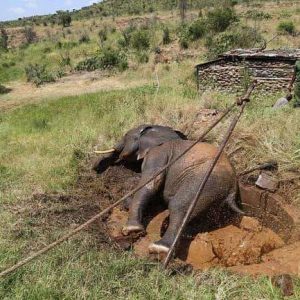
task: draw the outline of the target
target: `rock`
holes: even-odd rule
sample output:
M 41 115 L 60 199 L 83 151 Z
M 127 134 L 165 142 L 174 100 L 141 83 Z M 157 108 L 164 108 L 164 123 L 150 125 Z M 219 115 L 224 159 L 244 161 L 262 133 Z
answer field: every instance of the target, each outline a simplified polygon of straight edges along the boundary
M 294 289 L 292 277 L 288 274 L 284 274 L 280 275 L 274 276 L 271 278 L 271 281 L 273 285 L 281 290 L 284 297 L 290 296 L 294 295 Z
M 254 218 L 248 217 L 243 217 L 240 223 L 240 228 L 246 230 L 246 231 L 255 232 L 260 232 L 262 229 L 262 227 L 258 220 Z
M 278 186 L 278 180 L 277 180 L 273 177 L 264 172 L 262 172 L 259 177 L 255 184 L 262 189 L 268 190 L 272 192 L 274 192 L 277 190 Z

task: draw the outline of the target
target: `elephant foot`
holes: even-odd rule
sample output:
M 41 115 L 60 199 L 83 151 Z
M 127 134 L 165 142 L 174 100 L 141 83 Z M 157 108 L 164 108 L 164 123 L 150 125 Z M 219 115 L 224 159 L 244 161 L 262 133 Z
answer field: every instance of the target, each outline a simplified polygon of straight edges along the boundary
M 167 246 L 160 244 L 156 243 L 152 243 L 149 247 L 148 250 L 149 248 L 149 253 L 152 254 L 166 254 L 168 253 L 170 248 Z
M 133 234 L 140 233 L 144 233 L 144 229 L 143 225 L 125 225 L 122 229 L 122 233 L 125 237 L 126 236 Z

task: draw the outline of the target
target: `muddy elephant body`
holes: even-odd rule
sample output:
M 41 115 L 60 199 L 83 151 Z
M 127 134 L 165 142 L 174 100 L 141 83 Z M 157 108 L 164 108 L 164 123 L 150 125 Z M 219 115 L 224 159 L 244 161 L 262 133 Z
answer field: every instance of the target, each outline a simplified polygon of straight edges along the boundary
M 144 213 L 147 206 L 157 195 L 162 194 L 164 200 L 167 204 L 170 214 L 169 221 L 169 225 L 162 239 L 152 244 L 149 249 L 151 253 L 167 252 L 171 245 L 180 226 L 190 204 L 194 198 L 205 175 L 205 174 L 217 152 L 217 148 L 211 144 L 205 143 L 199 143 L 186 154 L 153 180 L 148 183 L 135 194 L 129 205 L 129 215 L 127 224 L 124 226 L 122 231 L 124 235 L 144 231 L 143 221 L 142 223 Z M 169 127 L 156 126 L 150 125 L 143 125 L 129 131 L 123 138 L 121 142 L 114 148 L 116 150 L 109 156 L 115 160 L 142 160 L 142 174 L 139 185 L 143 185 L 147 182 L 171 161 L 177 157 L 194 142 L 188 141 L 182 134 Z M 221 204 L 225 202 L 233 209 L 241 214 L 242 212 L 235 204 L 237 192 L 237 179 L 233 168 L 227 156 L 224 153 L 220 158 L 207 182 L 203 192 L 199 198 L 191 219 L 197 217 L 211 205 L 217 202 Z M 100 159 L 99 166 L 102 163 Z
M 191 202 L 195 196 L 204 177 L 206 172 L 217 152 L 217 148 L 212 145 L 205 143 L 200 143 L 190 150 L 185 156 L 181 158 L 164 172 L 136 193 L 130 204 L 129 211 L 129 218 L 127 223 L 123 230 L 123 234 L 127 235 L 131 233 L 144 230 L 142 223 L 143 213 L 149 203 L 159 192 L 163 191 L 163 198 L 167 205 L 170 213 L 168 229 L 160 240 L 151 245 L 149 249 L 151 253 L 167 252 L 173 241 Z M 199 198 L 191 218 L 192 219 L 198 216 L 215 202 L 233 204 L 235 200 L 237 192 L 237 182 L 234 170 L 225 154 L 220 158 L 205 187 L 203 192 Z M 181 140 L 177 140 L 164 143 L 164 144 L 151 149 L 145 158 L 142 167 L 142 177 L 140 183 L 141 185 L 146 182 L 169 162 L 179 155 L 190 146 L 194 142 Z

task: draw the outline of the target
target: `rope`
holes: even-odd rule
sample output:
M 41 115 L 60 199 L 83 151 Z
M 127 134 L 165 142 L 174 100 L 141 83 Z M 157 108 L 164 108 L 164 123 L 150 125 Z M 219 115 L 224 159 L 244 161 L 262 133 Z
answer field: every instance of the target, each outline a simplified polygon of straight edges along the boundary
M 79 232 L 86 228 L 102 216 L 109 212 L 120 204 L 124 201 L 129 197 L 133 195 L 161 174 L 189 151 L 197 144 L 202 141 L 205 136 L 216 126 L 232 111 L 236 104 L 233 104 L 214 122 L 206 129 L 196 141 L 183 152 L 170 162 L 164 167 L 155 175 L 144 183 L 128 193 L 112 205 L 107 208 L 93 217 L 64 236 L 52 243 L 35 253 L 23 260 L 22 260 L 13 266 L 5 270 L 0 273 L 0 278 L 5 276 L 11 273 L 25 265 L 54 248 L 75 235 Z
M 207 170 L 198 190 L 190 205 L 180 226 L 173 242 L 168 252 L 163 265 L 164 270 L 168 265 L 171 259 L 176 246 L 182 234 L 188 223 L 196 205 L 198 200 L 201 195 L 210 176 L 215 167 L 225 148 L 239 120 L 243 113 L 245 107 L 253 90 L 254 90 L 256 83 L 255 81 L 249 88 L 245 96 L 239 99 L 238 103 L 241 103 L 240 111 L 232 121 L 220 146 L 217 153 L 210 166 Z

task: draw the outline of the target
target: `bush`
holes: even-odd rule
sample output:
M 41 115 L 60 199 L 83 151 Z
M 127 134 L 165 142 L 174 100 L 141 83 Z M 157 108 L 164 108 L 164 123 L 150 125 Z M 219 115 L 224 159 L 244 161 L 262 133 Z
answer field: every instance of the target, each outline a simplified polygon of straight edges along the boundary
M 57 12 L 58 16 L 58 24 L 62 25 L 64 27 L 69 27 L 71 25 L 72 19 L 71 15 L 68 11 L 64 12 L 65 11 L 59 11 Z
M 268 13 L 262 12 L 264 11 L 254 10 L 249 10 L 245 13 L 245 17 L 250 19 L 257 20 L 267 20 L 272 18 L 272 16 Z
M 107 47 L 108 48 L 103 48 L 98 54 L 81 62 L 76 66 L 76 70 L 80 70 L 93 71 L 97 69 L 104 69 L 102 70 L 116 68 L 120 71 L 123 71 L 128 68 L 128 63 L 127 58 L 125 54 L 117 50 Z
M 183 49 L 188 49 L 189 47 L 189 43 L 188 39 L 182 38 L 179 40 L 180 47 Z
M 132 35 L 130 41 L 132 47 L 137 50 L 145 50 L 149 49 L 150 45 L 150 38 L 149 31 L 141 29 L 138 30 L 132 33 Z
M 67 66 L 72 67 L 71 59 L 69 51 L 65 51 L 65 52 L 60 54 L 61 59 L 60 60 L 60 66 L 64 67 Z
M 100 37 L 100 42 L 102 43 L 107 40 L 107 28 L 105 27 L 106 28 L 102 28 L 98 33 L 99 39 Z
M 291 21 L 283 21 L 278 24 L 277 31 L 281 33 L 288 34 L 292 35 L 295 34 L 296 31 L 294 23 Z
M 7 88 L 4 86 L 0 84 L 0 94 L 5 94 L 11 91 L 11 89 Z
M 207 28 L 206 21 L 203 19 L 198 19 L 191 24 L 188 29 L 189 37 L 192 41 L 198 40 L 198 39 L 202 38 L 205 34 L 207 30 Z
M 217 8 L 213 10 L 208 12 L 207 19 L 209 25 L 211 30 L 215 32 L 222 32 L 226 30 L 232 23 L 238 21 L 238 18 L 233 8 L 229 7 L 224 7 L 226 8 Z
M 180 47 L 183 49 L 187 49 L 189 46 L 189 41 L 190 39 L 188 27 L 185 25 L 183 25 L 179 27 L 178 30 L 179 33 L 178 34 Z
M 237 48 L 251 48 L 255 46 L 255 44 L 262 42 L 263 40 L 262 36 L 253 28 L 245 26 L 241 26 L 243 27 L 238 27 L 220 34 L 213 36 L 209 36 L 206 40 L 206 47 L 208 48 L 209 58 L 214 58 L 223 53 L 232 49 Z
M 0 31 L 0 49 L 3 48 L 1 49 L 7 50 L 8 46 L 8 35 L 5 29 L 3 28 L 1 28 Z
M 25 67 L 25 71 L 27 79 L 28 82 L 32 82 L 37 86 L 39 86 L 45 83 L 54 82 L 56 80 L 54 75 L 46 70 L 46 65 L 30 64 L 29 65 Z
M 122 43 L 125 47 L 129 47 L 131 39 L 133 32 L 135 32 L 137 30 L 135 26 L 133 25 L 131 25 L 129 26 L 122 31 L 123 39 L 119 40 L 119 44 Z
M 85 33 L 81 35 L 79 39 L 79 42 L 80 44 L 85 43 L 89 43 L 90 42 L 90 38 L 88 34 Z
M 169 28 L 167 27 L 166 26 L 163 30 L 163 44 L 165 45 L 170 43 L 171 41 Z
M 37 38 L 36 33 L 33 29 L 32 27 L 28 26 L 27 25 L 24 29 L 24 33 L 27 44 L 30 44 L 36 41 Z

